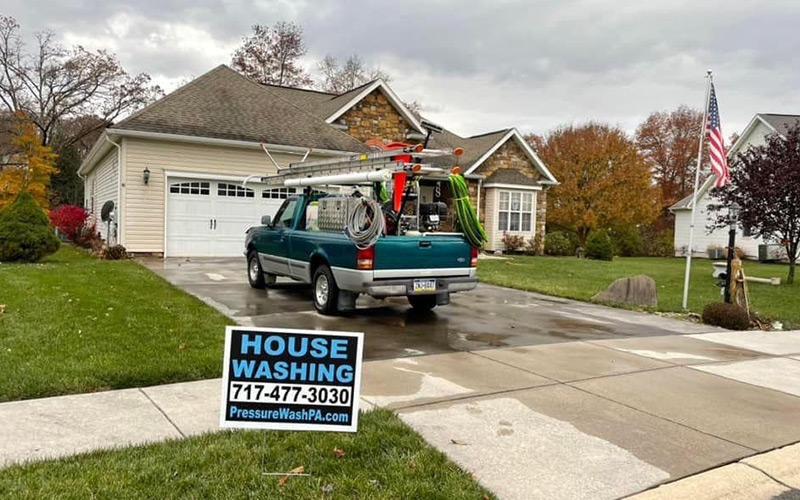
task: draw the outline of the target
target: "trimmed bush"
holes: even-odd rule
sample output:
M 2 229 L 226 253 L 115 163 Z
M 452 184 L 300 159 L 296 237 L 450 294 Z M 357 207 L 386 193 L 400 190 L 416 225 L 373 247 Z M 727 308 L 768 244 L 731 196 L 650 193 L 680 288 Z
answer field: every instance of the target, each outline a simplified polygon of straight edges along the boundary
M 74 205 L 63 204 L 59 206 L 54 210 L 50 211 L 49 215 L 49 219 L 52 226 L 58 228 L 71 242 L 76 243 L 80 231 L 86 224 L 89 214 L 84 208 Z
M 636 257 L 642 255 L 643 241 L 638 229 L 634 227 L 616 229 L 611 233 L 612 243 L 615 255 L 626 257 Z
M 128 255 L 125 247 L 121 245 L 113 245 L 113 246 L 105 248 L 103 252 L 103 258 L 107 260 L 119 260 L 126 259 Z
M 674 238 L 674 232 L 671 230 L 664 230 L 659 232 L 655 232 L 645 229 L 642 240 L 642 255 L 649 257 L 671 257 L 675 255 Z
M 504 246 L 504 250 L 509 253 L 515 252 L 521 249 L 525 246 L 525 238 L 521 235 L 516 235 L 506 232 L 503 233 L 502 241 Z
M 585 254 L 587 258 L 592 259 L 599 260 L 612 261 L 614 253 L 611 241 L 608 235 L 605 231 L 594 231 L 589 237 L 587 241 L 587 246 Z
M 558 231 L 547 232 L 545 238 L 545 252 L 547 255 L 560 256 L 571 256 L 575 255 L 575 251 L 578 243 L 566 233 Z
M 42 209 L 27 191 L 22 191 L 13 202 L 0 212 L 0 262 L 10 262 L 14 261 L 35 262 L 47 255 L 54 253 L 59 249 L 60 243 L 49 223 L 48 217 Z
M 750 325 L 750 320 L 745 309 L 737 305 L 723 302 L 717 302 L 706 305 L 703 310 L 702 317 L 703 323 L 732 330 L 747 330 Z

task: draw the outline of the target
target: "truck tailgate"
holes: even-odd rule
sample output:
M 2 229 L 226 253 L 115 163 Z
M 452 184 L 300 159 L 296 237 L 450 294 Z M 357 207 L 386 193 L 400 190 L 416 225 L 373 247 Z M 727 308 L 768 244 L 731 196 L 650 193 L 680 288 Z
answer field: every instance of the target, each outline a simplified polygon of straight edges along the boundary
M 381 278 L 428 275 L 441 277 L 448 276 L 462 276 L 470 274 L 471 247 L 461 235 L 437 235 L 433 236 L 387 236 L 380 238 L 375 246 L 374 264 L 375 278 Z M 405 271 L 409 273 L 398 272 L 388 273 L 381 271 Z M 422 272 L 412 272 L 414 270 Z

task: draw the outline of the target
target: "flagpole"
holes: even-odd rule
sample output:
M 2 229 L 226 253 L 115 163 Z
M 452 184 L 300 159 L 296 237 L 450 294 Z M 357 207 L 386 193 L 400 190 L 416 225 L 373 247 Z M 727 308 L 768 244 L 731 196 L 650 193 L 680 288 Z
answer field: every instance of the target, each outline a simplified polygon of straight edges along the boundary
M 703 109 L 703 115 L 697 160 L 693 195 L 692 196 L 692 206 L 689 233 L 689 239 L 687 253 L 682 306 L 684 310 L 688 309 L 688 302 L 690 278 L 691 264 L 693 248 L 693 238 L 695 218 L 700 175 L 702 161 L 703 145 L 706 134 L 706 128 L 708 112 L 710 92 L 710 87 L 712 80 L 712 72 L 709 68 L 706 75 L 705 97 Z

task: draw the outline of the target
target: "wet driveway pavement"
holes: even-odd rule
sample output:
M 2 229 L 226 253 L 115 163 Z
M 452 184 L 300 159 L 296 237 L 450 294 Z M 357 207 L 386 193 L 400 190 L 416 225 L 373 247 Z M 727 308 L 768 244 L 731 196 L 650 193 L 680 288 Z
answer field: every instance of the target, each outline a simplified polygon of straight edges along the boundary
M 162 259 L 153 258 L 140 261 L 148 268 L 242 324 L 250 326 L 363 331 L 366 337 L 365 354 L 367 359 L 383 359 L 458 351 L 472 351 L 490 348 L 539 345 L 580 340 L 599 340 L 710 332 L 712 328 L 683 321 L 481 284 L 475 291 L 452 295 L 451 304 L 425 313 L 412 310 L 404 297 L 380 301 L 361 296 L 357 312 L 342 316 L 329 317 L 318 314 L 313 307 L 310 288 L 297 282 L 280 280 L 275 287 L 266 291 L 253 289 L 247 284 L 244 258 Z

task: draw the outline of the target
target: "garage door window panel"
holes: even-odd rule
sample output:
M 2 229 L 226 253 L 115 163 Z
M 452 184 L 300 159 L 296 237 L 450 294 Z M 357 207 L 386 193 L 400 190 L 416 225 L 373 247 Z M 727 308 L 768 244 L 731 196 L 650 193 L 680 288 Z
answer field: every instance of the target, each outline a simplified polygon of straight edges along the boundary
M 218 196 L 224 197 L 245 198 L 254 198 L 255 194 L 254 189 L 243 187 L 241 185 L 225 183 L 219 183 L 217 192 Z
M 206 196 L 210 194 L 210 182 L 180 182 L 176 183 L 170 184 L 170 193 L 175 194 L 186 194 Z
M 533 214 L 534 206 L 533 193 L 529 192 L 513 191 L 500 191 L 498 205 L 498 230 L 512 232 L 531 232 L 533 225 Z
M 267 199 L 287 199 L 291 195 L 296 194 L 296 188 L 276 188 L 274 189 L 266 189 L 262 191 L 262 198 Z

